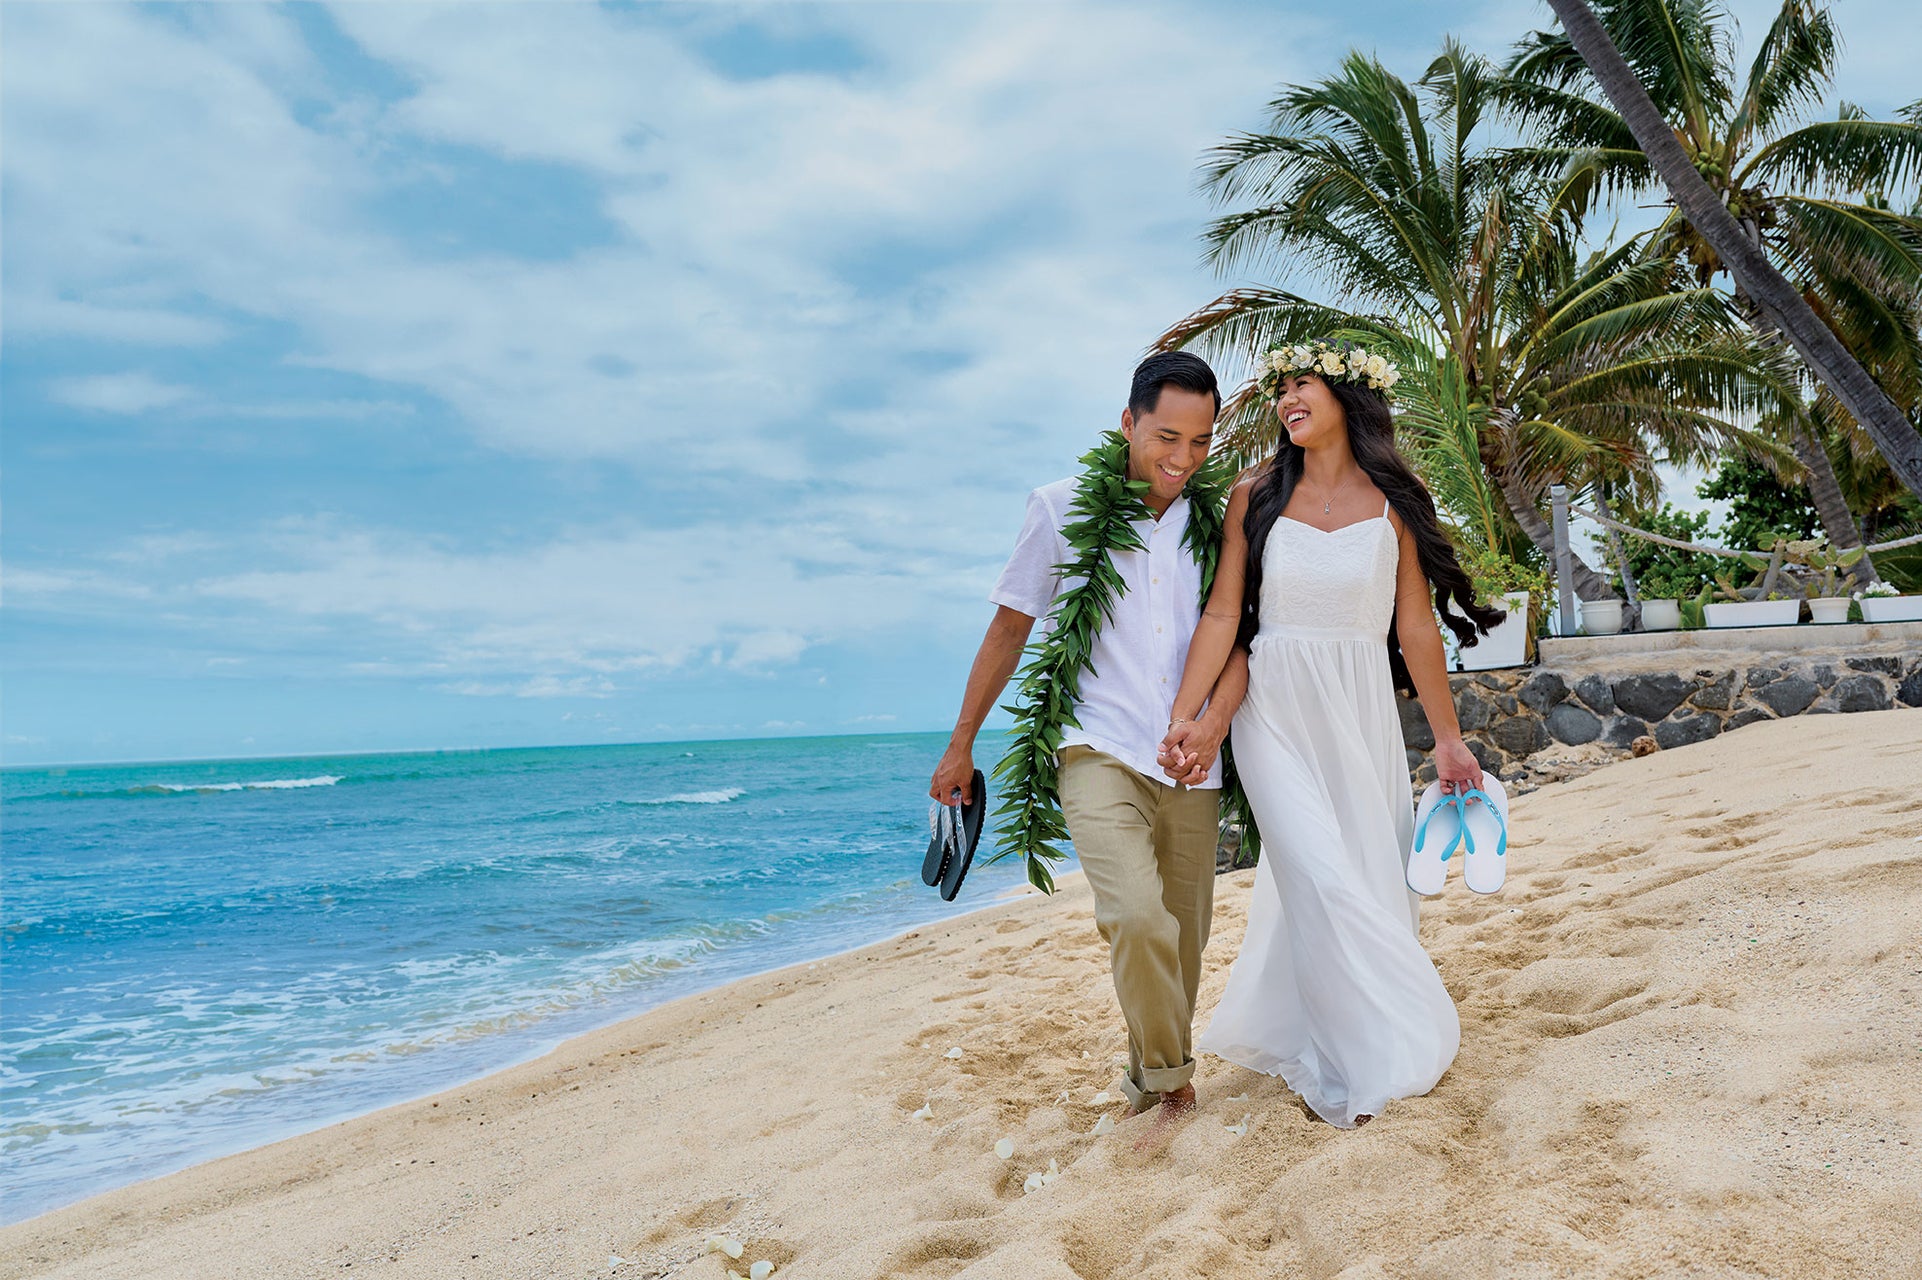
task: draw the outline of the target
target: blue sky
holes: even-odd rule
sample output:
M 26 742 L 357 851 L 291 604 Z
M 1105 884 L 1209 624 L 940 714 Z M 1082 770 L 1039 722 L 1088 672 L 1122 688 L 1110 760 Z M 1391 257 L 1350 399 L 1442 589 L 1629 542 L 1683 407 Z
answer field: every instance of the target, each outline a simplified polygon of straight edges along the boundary
M 4 451 L 4 760 L 16 763 L 946 728 L 989 607 L 982 602 L 1034 485 L 1056 478 L 1120 410 L 1131 365 L 1155 332 L 1223 287 L 1198 262 L 1197 157 L 1229 131 L 1257 125 L 1277 85 L 1321 76 L 1354 44 L 1415 75 L 1448 29 L 1489 53 L 1546 16 L 1545 5 L 1353 2 L 1342 5 L 341 5 L 5 5 L 0 126 Z M 1904 5 L 1864 0 L 1837 6 L 1847 47 L 1840 93 L 1882 114 L 1911 97 L 1922 40 Z M 1743 2 L 1734 9 L 1757 31 L 1771 6 Z

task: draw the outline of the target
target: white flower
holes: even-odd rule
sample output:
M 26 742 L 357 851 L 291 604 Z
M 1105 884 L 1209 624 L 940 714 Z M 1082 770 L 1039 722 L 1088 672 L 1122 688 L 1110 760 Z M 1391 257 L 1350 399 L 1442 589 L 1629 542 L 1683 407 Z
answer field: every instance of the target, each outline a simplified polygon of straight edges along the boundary
M 1277 372 L 1285 370 L 1289 365 L 1289 353 L 1280 347 L 1268 352 L 1267 362 L 1270 369 Z
M 1338 352 L 1328 351 L 1322 354 L 1320 362 L 1320 369 L 1326 375 L 1332 376 L 1342 373 L 1344 368 L 1342 357 Z
M 1347 364 L 1350 371 L 1354 373 L 1361 373 L 1366 369 L 1369 359 L 1368 355 L 1357 348 L 1347 354 Z
M 919 1120 L 924 1119 L 931 1119 L 933 1115 L 930 1103 L 925 1103 L 920 1109 L 913 1113 L 912 1118 Z
M 1364 365 L 1365 372 L 1370 379 L 1380 381 L 1384 376 L 1388 368 L 1387 360 L 1378 354 L 1368 356 Z
M 1116 1127 L 1113 1117 L 1108 1114 L 1102 1114 L 1091 1131 L 1091 1136 L 1103 1136 L 1114 1131 Z
M 749 1280 L 765 1280 L 775 1271 L 775 1265 L 769 1260 L 760 1260 L 751 1265 L 749 1273 Z
M 1014 1145 L 1011 1139 L 1003 1138 L 996 1142 L 993 1150 L 995 1155 L 1004 1161 L 1010 1159 L 1014 1152 Z
M 1384 388 L 1392 388 L 1399 379 L 1399 374 L 1397 370 L 1391 366 L 1384 374 L 1381 379 Z
M 1291 368 L 1312 368 L 1314 363 L 1314 353 L 1310 347 L 1303 345 L 1298 345 L 1291 350 Z

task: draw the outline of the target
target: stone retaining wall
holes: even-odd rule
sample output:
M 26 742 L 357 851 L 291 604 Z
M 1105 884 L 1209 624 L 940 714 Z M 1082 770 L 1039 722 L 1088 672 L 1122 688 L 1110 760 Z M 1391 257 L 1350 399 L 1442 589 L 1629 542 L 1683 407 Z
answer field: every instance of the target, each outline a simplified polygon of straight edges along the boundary
M 1693 632 L 1544 641 L 1541 665 L 1452 675 L 1450 682 L 1465 739 L 1484 769 L 1495 772 L 1511 795 L 1583 774 L 1625 757 L 1697 743 L 1753 723 L 1801 715 L 1882 710 L 1899 707 L 1922 708 L 1922 622 L 1889 625 L 1836 627 L 1816 636 L 1799 627 L 1782 636 L 1759 632 Z M 1434 779 L 1433 735 L 1418 701 L 1402 694 L 1398 702 L 1412 784 L 1419 789 Z M 1251 864 L 1239 858 L 1240 831 L 1224 821 L 1217 857 L 1218 871 Z M 1916 738 L 1922 742 L 1922 715 L 1917 715 Z
M 1514 668 L 1450 677 L 1464 737 L 1485 769 L 1494 769 L 1512 791 L 1573 775 L 1629 754 L 1689 745 L 1756 722 L 1806 714 L 1842 713 L 1922 706 L 1922 651 L 1898 649 L 1879 653 L 1820 651 L 1782 655 L 1693 653 L 1668 655 L 1692 664 L 1680 670 L 1651 670 L 1647 659 L 1582 668 Z M 1403 695 L 1400 708 L 1412 779 L 1421 786 L 1434 778 L 1433 735 L 1418 702 Z

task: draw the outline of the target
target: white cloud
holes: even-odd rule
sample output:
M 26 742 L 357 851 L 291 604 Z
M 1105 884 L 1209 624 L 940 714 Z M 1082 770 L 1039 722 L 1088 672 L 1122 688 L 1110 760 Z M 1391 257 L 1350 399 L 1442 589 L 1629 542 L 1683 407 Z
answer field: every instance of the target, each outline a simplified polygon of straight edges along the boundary
M 198 549 L 190 534 L 157 539 L 104 554 L 111 569 L 15 573 L 16 607 L 107 612 L 139 599 L 161 615 L 248 618 L 244 628 L 223 627 L 255 644 L 310 642 L 318 629 L 343 651 L 339 670 L 378 676 L 440 676 L 441 687 L 479 696 L 582 696 L 611 691 L 613 676 L 669 672 L 699 663 L 761 673 L 794 663 L 809 647 L 914 624 L 959 625 L 979 593 L 929 607 L 922 600 L 923 560 L 853 543 L 801 521 L 780 528 L 746 523 L 732 530 L 650 529 L 629 524 L 576 531 L 531 547 L 483 553 L 463 552 L 411 535 L 290 520 L 248 538 L 252 567 L 239 571 L 209 570 L 196 559 L 153 573 L 171 549 Z
M 613 683 L 605 678 L 585 677 L 562 678 L 544 674 L 521 682 L 493 683 L 476 681 L 457 682 L 439 686 L 445 691 L 465 696 L 489 697 L 544 698 L 572 697 L 607 698 L 616 691 Z M 572 719 L 571 713 L 562 719 Z
M 789 664 L 798 659 L 808 646 L 806 638 L 790 631 L 773 630 L 753 632 L 738 642 L 728 660 L 730 666 L 749 670 Z
M 942 444 L 964 438 L 1019 459 L 1061 455 L 1108 419 L 1131 358 L 1166 321 L 1200 298 L 1190 274 L 1199 212 L 1186 190 L 1197 151 L 1239 120 L 1282 66 L 1222 42 L 1206 20 L 1166 13 L 1056 9 L 934 10 L 872 23 L 831 9 L 815 15 L 876 45 L 873 75 L 729 80 L 644 22 L 590 6 L 496 7 L 482 23 L 455 6 L 344 6 L 335 17 L 371 54 L 405 70 L 418 89 L 394 106 L 338 100 L 320 128 L 298 122 L 281 85 L 317 78 L 281 20 L 253 14 L 239 31 L 211 18 L 196 32 L 142 11 L 86 7 L 76 15 L 37 13 L 22 39 L 59 47 L 63 56 L 12 86 L 9 165 L 35 267 L 11 281 L 30 324 L 62 298 L 149 315 L 173 305 L 283 321 L 301 338 L 296 360 L 420 389 L 447 401 L 487 444 L 536 455 L 602 457 L 898 491 L 902 479 L 954 460 Z M 420 257 L 364 207 L 422 139 L 582 167 L 627 239 L 560 262 Z M 797 422 L 885 440 L 870 479 L 810 454 Z M 1208 70 L 1112 92 L 1114 69 L 1143 59 Z M 915 375 L 921 351 L 949 353 L 958 371 Z M 65 157 L 75 144 L 96 159 L 78 181 Z M 1022 217 L 1040 219 L 1035 238 L 996 230 Z M 842 407 L 852 385 L 872 407 Z M 118 86 L 81 99 L 75 84 Z M 978 465 L 949 483 L 981 483 Z
M 192 389 L 163 382 L 145 373 L 133 372 L 57 379 L 48 386 L 48 398 L 73 407 L 96 412 L 123 415 L 137 415 L 180 405 L 194 397 Z

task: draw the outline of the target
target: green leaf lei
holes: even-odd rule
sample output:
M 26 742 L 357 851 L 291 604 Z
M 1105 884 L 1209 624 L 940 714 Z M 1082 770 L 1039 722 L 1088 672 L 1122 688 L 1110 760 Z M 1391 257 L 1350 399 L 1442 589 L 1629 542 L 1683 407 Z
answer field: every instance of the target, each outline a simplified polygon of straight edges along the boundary
M 1019 674 L 1016 700 L 1004 708 L 1015 716 L 1014 740 L 993 774 L 1005 786 L 997 810 L 1001 848 L 988 862 L 1013 854 L 1024 858 L 1029 881 L 1046 894 L 1055 888 L 1049 864 L 1066 858 L 1057 843 L 1069 838 L 1060 806 L 1057 760 L 1065 726 L 1079 726 L 1074 717 L 1082 674 L 1089 670 L 1097 629 L 1111 618 L 1126 585 L 1112 561 L 1113 552 L 1146 548 L 1134 523 L 1153 516 L 1142 497 L 1150 484 L 1128 478 L 1129 441 L 1118 431 L 1110 431 L 1081 461 L 1085 469 L 1076 487 L 1064 533 L 1075 559 L 1058 567 L 1072 586 L 1056 598 L 1044 638 L 1028 646 L 1029 659 Z M 1201 569 L 1201 601 L 1205 605 L 1215 577 L 1227 497 L 1237 475 L 1224 455 L 1216 455 L 1200 466 L 1183 490 L 1191 506 L 1183 541 Z M 1245 820 L 1245 842 L 1255 836 L 1224 742 L 1224 800 Z

